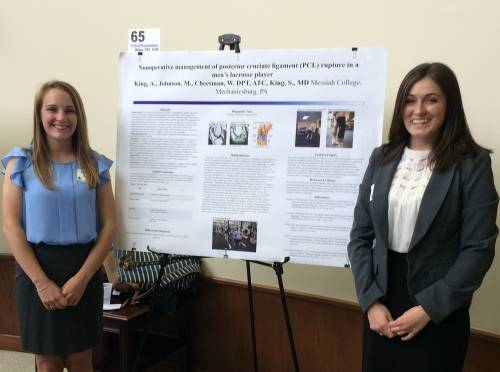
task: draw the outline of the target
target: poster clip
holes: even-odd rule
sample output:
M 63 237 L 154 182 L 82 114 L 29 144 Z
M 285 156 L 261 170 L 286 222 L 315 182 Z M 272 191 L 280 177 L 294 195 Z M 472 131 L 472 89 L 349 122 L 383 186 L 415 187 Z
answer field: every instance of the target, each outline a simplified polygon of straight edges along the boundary
M 353 58 L 356 59 L 357 55 L 358 48 L 356 47 L 352 47 Z
M 219 45 L 219 50 L 224 50 L 225 46 L 228 45 L 230 49 L 235 51 L 235 53 L 240 53 L 240 49 L 239 45 L 241 41 L 241 37 L 239 35 L 233 34 L 223 34 L 218 37 Z

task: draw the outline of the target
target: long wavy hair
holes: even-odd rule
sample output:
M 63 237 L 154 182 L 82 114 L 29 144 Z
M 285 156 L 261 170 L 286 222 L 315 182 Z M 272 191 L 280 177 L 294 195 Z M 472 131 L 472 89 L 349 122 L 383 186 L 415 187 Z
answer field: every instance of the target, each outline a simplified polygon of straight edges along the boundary
M 89 143 L 87 128 L 87 123 L 83 103 L 79 94 L 73 86 L 64 81 L 52 80 L 42 85 L 35 96 L 33 117 L 34 129 L 32 145 L 32 160 L 35 173 L 46 188 L 54 189 L 53 174 L 46 133 L 41 118 L 41 113 L 43 101 L 46 93 L 51 89 L 58 89 L 68 93 L 73 103 L 77 117 L 77 123 L 75 131 L 72 136 L 72 143 L 78 163 L 86 179 L 89 188 L 95 188 L 99 182 L 99 176 L 96 161 L 92 153 Z
M 444 94 L 446 99 L 446 110 L 444 120 L 432 149 L 430 157 L 430 162 L 436 172 L 443 172 L 453 165 L 458 164 L 463 160 L 470 157 L 475 157 L 482 147 L 475 142 L 469 130 L 464 110 L 459 86 L 456 76 L 449 67 L 441 63 L 423 63 L 412 69 L 404 78 L 398 90 L 396 101 L 389 131 L 389 138 L 387 143 L 382 146 L 382 152 L 381 163 L 384 164 L 401 155 L 404 149 L 410 142 L 410 135 L 403 122 L 403 113 L 408 95 L 415 83 L 427 77 L 437 84 Z

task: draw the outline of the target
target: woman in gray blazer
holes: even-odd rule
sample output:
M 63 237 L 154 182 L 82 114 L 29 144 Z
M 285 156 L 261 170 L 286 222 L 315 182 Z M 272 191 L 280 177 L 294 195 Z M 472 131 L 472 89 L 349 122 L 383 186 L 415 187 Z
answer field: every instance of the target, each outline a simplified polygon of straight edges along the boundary
M 365 316 L 364 333 L 363 372 L 411 371 L 442 372 L 462 370 L 469 337 L 469 308 L 474 291 L 479 287 L 493 260 L 498 229 L 496 225 L 498 197 L 494 184 L 489 151 L 478 145 L 471 136 L 465 116 L 458 82 L 450 68 L 440 63 L 426 63 L 416 67 L 407 74 L 399 88 L 387 143 L 373 151 L 359 191 L 348 250 L 354 277 L 358 299 Z

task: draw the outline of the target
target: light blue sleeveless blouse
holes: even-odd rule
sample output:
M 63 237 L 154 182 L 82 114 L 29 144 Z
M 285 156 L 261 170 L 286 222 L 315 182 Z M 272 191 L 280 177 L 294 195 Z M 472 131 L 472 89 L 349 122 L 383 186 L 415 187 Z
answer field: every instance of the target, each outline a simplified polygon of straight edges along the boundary
M 16 147 L 2 158 L 2 163 L 5 168 L 10 159 L 15 158 L 14 168 L 10 178 L 12 182 L 23 190 L 22 226 L 26 234 L 27 240 L 32 243 L 44 243 L 54 245 L 64 245 L 89 243 L 97 238 L 99 227 L 96 199 L 96 189 L 89 189 L 77 161 L 66 163 L 52 162 L 54 190 L 48 189 L 39 180 L 34 171 L 29 153 L 20 147 Z M 114 162 L 104 156 L 94 152 L 100 178 L 100 183 L 98 187 L 110 181 L 108 171 Z

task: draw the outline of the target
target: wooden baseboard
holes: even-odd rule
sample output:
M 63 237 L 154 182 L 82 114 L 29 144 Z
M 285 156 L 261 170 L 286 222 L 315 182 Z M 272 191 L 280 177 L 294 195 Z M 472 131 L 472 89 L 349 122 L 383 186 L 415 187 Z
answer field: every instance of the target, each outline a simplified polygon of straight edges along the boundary
M 0 334 L 0 350 L 16 351 L 21 352 L 23 351 L 21 344 L 20 336 L 16 335 L 10 335 Z

